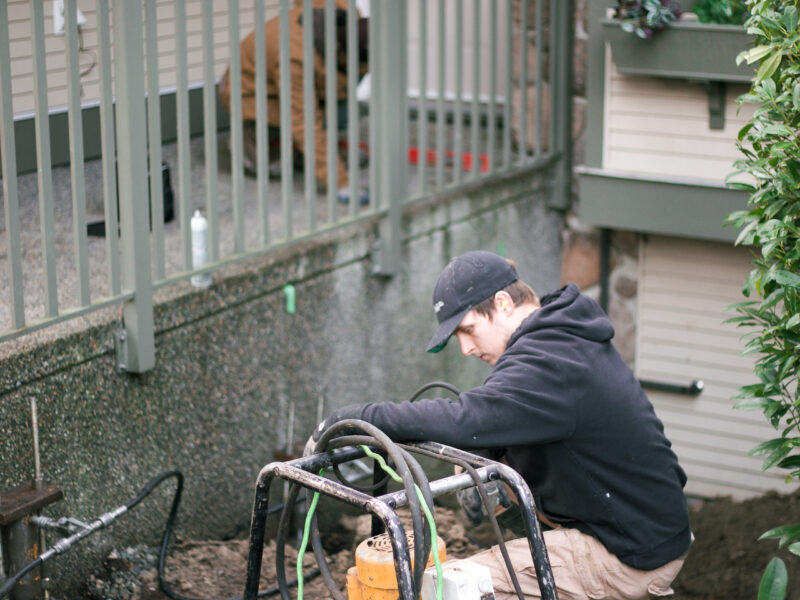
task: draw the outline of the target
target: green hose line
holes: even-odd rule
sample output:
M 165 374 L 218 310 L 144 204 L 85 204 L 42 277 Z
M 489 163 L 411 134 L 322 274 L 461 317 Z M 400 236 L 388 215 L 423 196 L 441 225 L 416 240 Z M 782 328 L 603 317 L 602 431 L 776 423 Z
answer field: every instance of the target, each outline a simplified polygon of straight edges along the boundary
M 315 491 L 305 521 L 303 537 L 301 543 L 298 553 L 296 569 L 297 569 L 297 583 L 298 593 L 297 600 L 303 600 L 303 576 L 302 561 L 307 546 L 312 519 L 319 499 L 320 493 Z M 318 475 L 322 476 L 324 473 L 324 469 L 319 471 Z
M 422 509 L 428 522 L 431 535 L 432 552 L 437 573 L 436 596 L 437 600 L 442 600 L 443 596 L 443 575 L 441 563 L 438 553 L 438 545 L 437 534 L 434 519 L 419 487 L 416 483 L 414 486 Z M 365 454 L 378 462 L 381 467 L 396 483 L 403 483 L 402 479 L 385 461 L 383 457 L 369 449 L 367 446 L 362 445 L 361 447 Z

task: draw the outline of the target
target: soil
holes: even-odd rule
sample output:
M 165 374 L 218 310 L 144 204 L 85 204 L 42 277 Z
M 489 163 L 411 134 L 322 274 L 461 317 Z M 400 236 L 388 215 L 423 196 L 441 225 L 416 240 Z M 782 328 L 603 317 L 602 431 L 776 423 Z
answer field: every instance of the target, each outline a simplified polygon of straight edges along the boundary
M 791 494 L 770 493 L 741 503 L 724 498 L 693 502 L 691 506 L 692 526 L 696 539 L 682 571 L 673 584 L 675 600 L 730 600 L 755 598 L 764 568 L 774 555 L 782 556 L 789 573 L 789 600 L 800 600 L 800 558 L 779 550 L 776 540 L 756 541 L 762 532 L 779 525 L 800 523 L 800 490 Z M 247 539 L 225 541 L 189 541 L 173 545 L 167 558 L 165 576 L 174 593 L 196 600 L 226 599 L 243 594 L 248 548 Z M 144 568 L 135 561 L 145 553 L 153 565 L 154 549 L 129 549 L 110 556 L 104 571 L 92 577 L 82 594 L 83 598 L 125 600 L 167 600 L 168 596 L 159 590 L 156 568 Z M 359 542 L 370 535 L 370 517 L 364 515 L 341 518 L 338 523 L 321 524 L 332 573 L 340 587 L 344 588 L 346 571 L 354 563 L 353 552 Z M 468 526 L 459 512 L 437 506 L 435 514 L 437 529 L 447 546 L 447 558 L 468 557 L 490 541 L 486 526 L 475 528 Z M 275 585 L 275 544 L 271 541 L 264 551 L 261 590 Z M 332 597 L 321 577 L 304 582 L 304 598 L 323 599 Z M 286 545 L 288 579 L 295 578 L 296 549 Z M 304 558 L 304 571 L 308 572 L 317 565 L 309 549 Z

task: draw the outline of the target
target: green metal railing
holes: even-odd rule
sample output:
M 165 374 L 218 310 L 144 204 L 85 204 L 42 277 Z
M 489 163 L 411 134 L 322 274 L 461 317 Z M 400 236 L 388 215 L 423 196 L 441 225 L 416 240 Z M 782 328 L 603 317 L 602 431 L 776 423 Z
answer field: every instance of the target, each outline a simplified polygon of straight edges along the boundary
M 343 140 L 328 134 L 325 148 L 314 148 L 315 78 L 309 58 L 316 50 L 308 27 L 303 38 L 303 97 L 306 157 L 302 183 L 294 181 L 292 136 L 280 136 L 280 183 L 270 184 L 266 168 L 258 169 L 254 180 L 245 177 L 239 63 L 242 13 L 252 11 L 254 23 L 280 18 L 280 130 L 291 131 L 289 0 L 226 1 L 202 0 L 197 33 L 190 40 L 186 0 L 170 2 L 175 76 L 175 142 L 163 147 L 162 87 L 160 79 L 164 58 L 159 42 L 159 3 L 154 0 L 96 0 L 94 9 L 102 155 L 93 177 L 101 177 L 105 240 L 87 238 L 87 192 L 81 97 L 80 39 L 76 0 L 65 0 L 65 54 L 67 58 L 70 205 L 60 206 L 50 158 L 54 140 L 50 138 L 45 42 L 45 17 L 40 0 L 29 2 L 34 116 L 13 114 L 12 100 L 20 78 L 12 76 L 9 61 L 0 61 L 0 163 L 5 221 L 0 241 L 0 289 L 9 302 L 0 313 L 0 343 L 108 306 L 122 307 L 121 366 L 136 373 L 154 366 L 153 293 L 160 288 L 179 284 L 193 276 L 364 219 L 381 218 L 375 274 L 390 276 L 399 269 L 402 209 L 407 203 L 522 170 L 556 168 L 554 207 L 565 208 L 569 186 L 571 25 L 572 2 L 560 0 L 375 0 L 362 4 L 347 0 L 347 129 Z M 267 83 L 264 27 L 256 27 L 256 151 L 259 165 L 269 164 Z M 20 190 L 17 170 L 15 128 L 25 117 L 35 120 L 38 201 Z M 221 19 L 225 19 L 232 77 L 230 129 L 218 132 L 216 52 Z M 328 99 L 336 96 L 334 0 L 298 0 L 305 24 L 311 22 L 314 6 L 325 10 L 325 91 Z M 369 16 L 370 98 L 358 101 L 357 7 Z M 191 215 L 198 208 L 208 218 L 208 263 L 199 270 L 192 265 Z M 177 222 L 165 224 L 163 187 L 155 169 L 172 152 Z M 344 141 L 351 202 L 346 207 L 337 202 L 336 155 Z M 0 55 L 11 56 L 9 6 L 19 15 L 21 2 L 0 0 Z M 202 87 L 202 147 L 193 142 L 190 120 L 199 108 L 189 105 L 190 91 Z M 316 152 L 327 152 L 327 193 L 318 192 L 313 166 Z M 189 81 L 189 46 L 199 38 L 203 81 Z M 528 53 L 513 57 L 513 40 L 535 43 L 535 70 L 529 73 Z M 326 130 L 336 132 L 337 102 L 325 102 Z M 230 167 L 220 159 L 223 139 L 230 139 Z M 361 186 L 371 191 L 368 206 L 357 202 Z M 369 167 L 359 166 L 360 147 L 369 151 Z M 528 86 L 536 97 L 534 114 L 528 114 Z M 550 101 L 550 122 L 543 121 L 544 101 Z M 544 70 L 548 70 L 549 98 L 544 99 Z M 519 94 L 521 109 L 512 113 L 513 94 Z M 528 140 L 528 123 L 535 123 L 533 140 Z

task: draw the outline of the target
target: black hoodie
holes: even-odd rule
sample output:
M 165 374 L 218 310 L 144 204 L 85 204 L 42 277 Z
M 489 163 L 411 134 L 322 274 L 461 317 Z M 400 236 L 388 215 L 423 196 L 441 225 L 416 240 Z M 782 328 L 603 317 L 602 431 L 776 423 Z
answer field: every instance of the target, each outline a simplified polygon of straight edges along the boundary
M 691 542 L 687 507 L 683 489 L 686 478 L 650 402 L 630 370 L 610 342 L 615 330 L 598 304 L 570 284 L 542 298 L 542 306 L 526 318 L 510 338 L 506 348 L 483 385 L 462 393 L 458 401 L 441 398 L 399 403 L 367 404 L 362 417 L 399 441 L 430 440 L 465 449 L 501 448 L 509 465 L 518 470 L 532 489 L 538 509 L 550 520 L 594 536 L 623 562 L 639 570 L 652 570 L 686 553 Z

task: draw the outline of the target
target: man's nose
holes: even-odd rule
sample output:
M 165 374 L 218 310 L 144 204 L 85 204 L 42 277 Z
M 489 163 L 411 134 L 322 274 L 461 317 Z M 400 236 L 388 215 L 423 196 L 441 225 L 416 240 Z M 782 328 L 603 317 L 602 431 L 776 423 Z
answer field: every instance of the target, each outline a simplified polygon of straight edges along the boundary
M 474 344 L 472 344 L 470 340 L 466 336 L 460 335 L 458 339 L 463 356 L 469 356 L 473 352 L 474 348 Z

